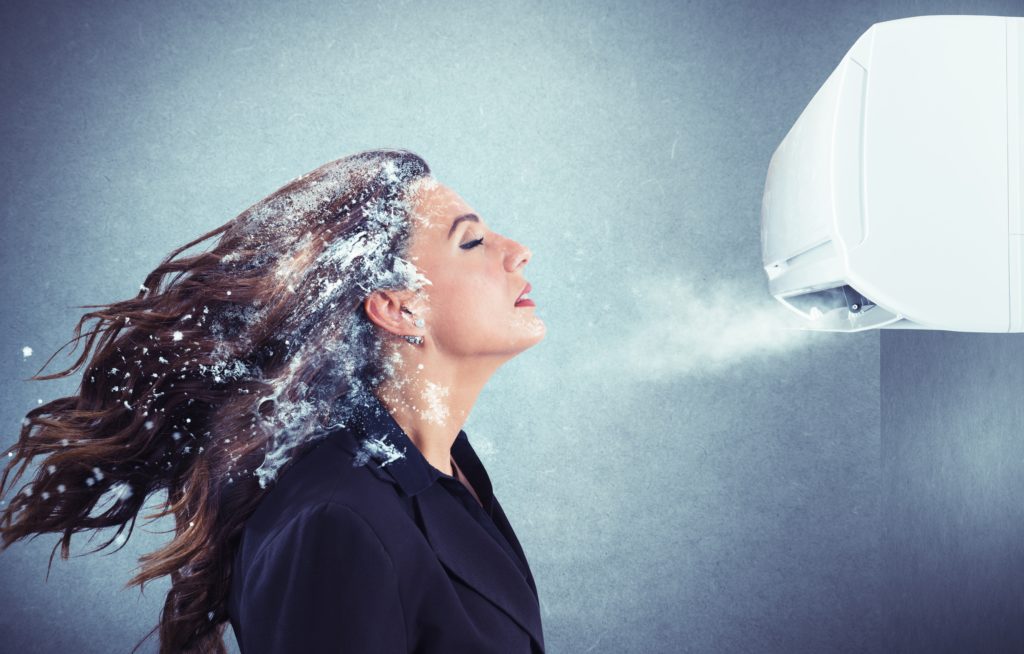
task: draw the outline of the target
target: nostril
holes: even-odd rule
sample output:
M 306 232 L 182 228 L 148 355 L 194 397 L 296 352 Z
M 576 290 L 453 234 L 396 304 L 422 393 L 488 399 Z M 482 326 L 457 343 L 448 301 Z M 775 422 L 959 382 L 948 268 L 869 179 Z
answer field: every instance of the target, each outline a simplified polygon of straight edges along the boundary
M 520 264 L 525 265 L 532 257 L 532 252 L 527 248 L 523 247 L 523 251 L 520 255 Z

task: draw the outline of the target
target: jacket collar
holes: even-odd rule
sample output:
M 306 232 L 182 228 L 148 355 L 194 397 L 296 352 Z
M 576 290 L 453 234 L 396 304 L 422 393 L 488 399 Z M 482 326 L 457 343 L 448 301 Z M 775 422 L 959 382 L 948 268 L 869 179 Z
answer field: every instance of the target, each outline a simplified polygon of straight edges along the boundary
M 531 582 L 525 580 L 518 566 L 498 543 L 478 525 L 474 519 L 437 480 L 445 478 L 456 482 L 455 477 L 444 474 L 430 464 L 376 397 L 371 396 L 363 406 L 356 403 L 352 431 L 358 442 L 357 462 L 372 460 L 377 464 L 369 466 L 376 475 L 398 485 L 418 508 L 426 538 L 442 563 L 454 575 L 486 597 L 530 633 L 543 652 L 544 646 L 538 598 Z M 452 447 L 452 456 L 474 488 L 488 513 L 494 516 L 495 503 L 489 478 L 464 431 L 460 431 Z
M 454 476 L 446 475 L 429 463 L 419 450 L 377 398 L 371 394 L 364 405 L 356 404 L 353 423 L 353 430 L 360 445 L 359 464 L 371 459 L 397 483 L 405 494 L 413 498 L 441 478 L 456 480 Z M 460 430 L 451 450 L 456 463 L 465 473 L 468 468 L 478 471 L 483 469 L 481 462 L 473 450 L 464 431 Z M 485 482 L 486 492 L 489 498 L 492 492 L 489 479 Z M 470 478 L 471 483 L 477 481 Z
M 353 427 L 364 459 L 374 459 L 382 470 L 410 497 L 416 496 L 439 479 L 458 480 L 455 476 L 445 474 L 430 464 L 376 397 L 371 395 L 364 405 L 355 404 Z M 485 468 L 472 446 L 464 430 L 460 430 L 451 448 L 452 457 L 475 490 L 489 515 L 493 515 L 493 489 Z

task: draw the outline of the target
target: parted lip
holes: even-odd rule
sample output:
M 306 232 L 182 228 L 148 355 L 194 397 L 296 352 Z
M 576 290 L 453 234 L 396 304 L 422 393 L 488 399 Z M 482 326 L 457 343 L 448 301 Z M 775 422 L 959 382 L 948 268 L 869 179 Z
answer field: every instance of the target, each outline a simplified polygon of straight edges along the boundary
M 532 288 L 528 281 L 519 295 L 516 299 L 516 303 L 518 303 L 522 297 L 524 295 L 528 294 Z

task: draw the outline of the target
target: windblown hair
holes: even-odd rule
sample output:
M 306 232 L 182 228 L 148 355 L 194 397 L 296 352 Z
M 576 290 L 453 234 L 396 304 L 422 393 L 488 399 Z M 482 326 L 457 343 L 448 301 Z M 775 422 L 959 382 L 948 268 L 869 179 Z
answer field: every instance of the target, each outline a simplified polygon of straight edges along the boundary
M 416 193 L 435 183 L 426 162 L 405 150 L 373 150 L 335 160 L 288 183 L 229 222 L 173 251 L 145 280 L 137 298 L 104 305 L 88 305 L 68 344 L 87 338 L 80 358 L 64 372 L 31 377 L 37 381 L 70 376 L 86 362 L 77 394 L 48 402 L 27 413 L 0 482 L 0 495 L 18 483 L 30 462 L 39 459 L 33 478 L 24 484 L 0 513 L 3 548 L 30 535 L 59 532 L 61 556 L 67 560 L 73 533 L 116 527 L 116 534 L 93 551 L 124 545 L 147 498 L 158 493 L 159 510 L 145 519 L 174 516 L 174 537 L 165 546 L 140 558 L 140 570 L 126 585 L 138 585 L 170 574 L 171 584 L 158 624 L 136 647 L 158 630 L 161 652 L 222 652 L 233 557 L 245 522 L 284 466 L 367 398 L 370 391 L 394 373 L 384 344 L 399 340 L 374 326 L 363 311 L 363 300 L 376 289 L 419 288 L 429 283 L 407 259 Z M 211 251 L 178 258 L 183 252 L 218 235 Z M 87 320 L 97 320 L 94 330 L 81 334 Z

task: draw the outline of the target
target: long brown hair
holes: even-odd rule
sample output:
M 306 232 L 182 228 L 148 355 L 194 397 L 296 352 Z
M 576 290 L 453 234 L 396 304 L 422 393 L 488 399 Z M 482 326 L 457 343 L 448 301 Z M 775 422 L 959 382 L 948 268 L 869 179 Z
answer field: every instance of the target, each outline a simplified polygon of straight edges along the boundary
M 383 346 L 391 336 L 371 325 L 361 303 L 371 291 L 383 288 L 419 288 L 428 283 L 405 258 L 411 233 L 411 205 L 418 188 L 434 182 L 424 160 L 406 150 L 371 150 L 338 159 L 295 179 L 225 224 L 173 251 L 145 280 L 136 298 L 103 305 L 81 317 L 68 344 L 86 339 L 83 353 L 67 371 L 30 378 L 43 381 L 73 374 L 86 361 L 78 393 L 31 409 L 23 420 L 18 442 L 6 451 L 9 460 L 0 480 L 0 495 L 13 488 L 34 458 L 40 459 L 33 478 L 24 484 L 0 513 L 3 548 L 33 533 L 60 533 L 61 558 L 68 559 L 73 533 L 117 527 L 115 535 L 94 550 L 123 546 L 147 497 L 166 492 L 159 510 L 145 519 L 174 516 L 174 539 L 140 558 L 140 570 L 126 585 L 140 585 L 169 574 L 172 582 L 158 624 L 146 637 L 159 630 L 160 652 L 222 652 L 233 557 L 244 523 L 285 465 L 331 425 L 345 420 L 351 409 L 392 372 Z M 211 251 L 178 258 L 182 252 L 219 235 Z M 82 326 L 93 319 L 96 327 L 83 335 Z

